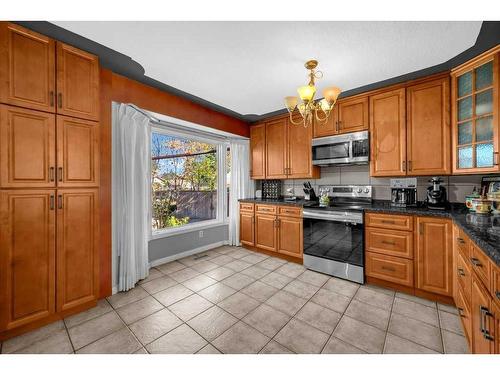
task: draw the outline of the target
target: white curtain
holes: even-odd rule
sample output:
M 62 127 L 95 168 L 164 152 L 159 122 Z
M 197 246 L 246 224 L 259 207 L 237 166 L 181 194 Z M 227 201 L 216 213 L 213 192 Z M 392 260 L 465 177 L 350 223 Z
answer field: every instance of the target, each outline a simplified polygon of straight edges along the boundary
M 248 140 L 233 140 L 230 142 L 231 164 L 230 184 L 229 205 L 229 245 L 240 245 L 239 238 L 239 204 L 238 199 L 254 197 L 254 190 L 255 188 L 254 181 L 250 179 L 250 146 Z
M 150 119 L 129 105 L 117 103 L 113 103 L 112 132 L 112 237 L 114 271 L 113 282 L 118 291 L 125 291 L 133 288 L 138 281 L 148 276 L 149 269 L 148 256 L 149 211 L 150 201 L 149 191 L 150 171 Z

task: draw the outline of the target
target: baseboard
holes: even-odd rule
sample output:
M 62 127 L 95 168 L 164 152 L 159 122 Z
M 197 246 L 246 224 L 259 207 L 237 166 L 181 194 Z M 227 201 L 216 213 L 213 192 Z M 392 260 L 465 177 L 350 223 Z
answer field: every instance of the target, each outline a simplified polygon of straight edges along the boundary
M 150 262 L 148 266 L 153 267 L 166 263 L 182 258 L 199 253 L 213 249 L 224 245 L 228 245 L 229 241 L 225 240 L 226 241 L 221 241 L 210 244 L 193 249 L 166 257 L 155 260 Z

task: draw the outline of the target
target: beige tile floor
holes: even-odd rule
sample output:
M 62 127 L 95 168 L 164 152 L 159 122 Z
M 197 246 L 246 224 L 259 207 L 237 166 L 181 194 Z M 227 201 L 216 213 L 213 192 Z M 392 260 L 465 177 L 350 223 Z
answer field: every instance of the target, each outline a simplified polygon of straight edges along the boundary
M 363 286 L 307 270 L 302 266 L 266 256 L 237 247 L 224 246 L 195 256 L 188 257 L 150 269 L 149 277 L 131 290 L 100 301 L 95 308 L 1 343 L 2 353 L 233 353 L 467 353 L 467 346 L 456 309 L 419 298 L 367 285 Z

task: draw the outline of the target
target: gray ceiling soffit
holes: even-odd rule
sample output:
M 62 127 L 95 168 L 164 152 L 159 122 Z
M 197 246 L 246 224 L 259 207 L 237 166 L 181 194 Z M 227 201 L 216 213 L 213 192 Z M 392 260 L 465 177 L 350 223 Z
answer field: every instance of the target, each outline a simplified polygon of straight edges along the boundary
M 158 81 L 144 75 L 145 71 L 140 64 L 129 57 L 105 46 L 46 21 L 12 21 L 15 23 L 32 30 L 83 50 L 98 56 L 102 67 L 124 76 L 173 95 L 183 98 L 207 108 L 224 114 L 242 121 L 249 122 L 246 117 L 238 113 L 181 90 Z
M 205 107 L 244 121 L 251 123 L 287 112 L 285 108 L 261 115 L 249 114 L 243 115 L 158 81 L 144 75 L 145 70 L 141 65 L 127 56 L 93 41 L 48 22 L 44 21 L 14 21 L 15 23 L 99 56 L 100 62 L 102 66 L 116 73 L 135 80 L 163 91 L 186 99 Z M 470 48 L 444 63 L 389 79 L 360 87 L 342 93 L 340 97 L 347 97 L 364 92 L 446 71 L 465 62 L 500 43 L 500 21 L 484 21 L 474 46 Z

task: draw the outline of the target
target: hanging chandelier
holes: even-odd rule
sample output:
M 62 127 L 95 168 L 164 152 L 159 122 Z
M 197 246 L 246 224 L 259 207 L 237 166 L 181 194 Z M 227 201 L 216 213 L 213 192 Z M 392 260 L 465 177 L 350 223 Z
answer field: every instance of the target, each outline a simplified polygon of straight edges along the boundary
M 285 104 L 290 116 L 290 121 L 297 126 L 301 124 L 306 127 L 312 124 L 313 118 L 319 123 L 326 123 L 341 91 L 341 89 L 337 87 L 329 87 L 323 90 L 323 96 L 324 98 L 319 101 L 315 101 L 314 98 L 316 92 L 315 79 L 321 79 L 323 76 L 323 72 L 314 70 L 318 64 L 318 60 L 310 60 L 305 63 L 305 68 L 309 70 L 308 76 L 309 78 L 309 82 L 307 86 L 302 86 L 297 89 L 301 102 L 299 104 L 299 99 L 295 96 L 289 96 L 285 97 Z M 302 117 L 302 120 L 297 122 L 293 120 L 293 114 L 296 108 Z

